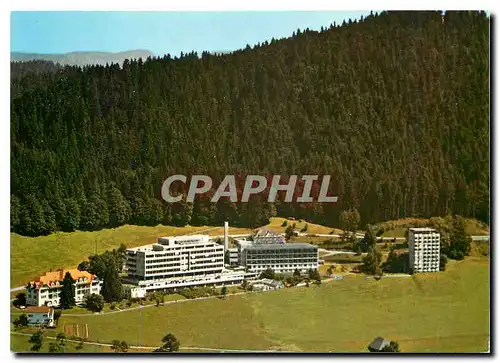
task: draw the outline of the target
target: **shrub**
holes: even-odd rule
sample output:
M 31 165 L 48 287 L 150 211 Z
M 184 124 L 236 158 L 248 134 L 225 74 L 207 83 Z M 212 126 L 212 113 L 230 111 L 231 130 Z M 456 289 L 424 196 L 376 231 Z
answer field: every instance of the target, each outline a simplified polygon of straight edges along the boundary
M 14 324 L 15 328 L 18 329 L 16 328 L 26 327 L 28 323 L 27 318 L 28 317 L 24 314 L 23 314 L 19 316 L 18 319 L 15 320 L 13 324 Z
M 14 302 L 14 305 L 17 306 L 22 306 L 26 305 L 26 294 L 24 293 L 18 293 Z
M 104 307 L 104 299 L 101 295 L 97 294 L 92 294 L 86 298 L 86 308 L 92 311 L 97 312 L 101 311 Z

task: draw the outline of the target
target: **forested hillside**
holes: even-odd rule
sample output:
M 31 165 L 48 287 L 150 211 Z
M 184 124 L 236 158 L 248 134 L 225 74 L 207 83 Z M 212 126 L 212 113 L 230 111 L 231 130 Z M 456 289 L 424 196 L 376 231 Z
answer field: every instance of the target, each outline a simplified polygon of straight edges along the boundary
M 334 24 L 320 32 L 299 30 L 290 38 L 265 42 L 230 54 L 218 55 L 203 53 L 126 62 L 122 65 L 59 68 L 45 72 L 30 72 L 13 65 L 11 112 L 11 230 L 28 235 L 38 235 L 57 230 L 94 229 L 125 224 L 218 224 L 228 218 L 232 225 L 253 226 L 264 223 L 270 215 L 303 217 L 328 225 L 336 225 L 341 211 L 356 206 L 364 223 L 404 217 L 427 217 L 454 213 L 489 221 L 489 20 L 484 12 L 447 12 L 443 22 L 441 12 L 390 12 L 367 17 L 358 22 Z M 216 206 L 199 197 L 192 206 L 183 202 L 171 205 L 161 201 L 161 185 L 167 176 L 175 174 L 207 174 L 220 181 L 226 174 L 331 174 L 339 203 L 307 205 L 280 203 L 272 206 L 255 196 L 250 203 L 235 203 L 222 199 Z

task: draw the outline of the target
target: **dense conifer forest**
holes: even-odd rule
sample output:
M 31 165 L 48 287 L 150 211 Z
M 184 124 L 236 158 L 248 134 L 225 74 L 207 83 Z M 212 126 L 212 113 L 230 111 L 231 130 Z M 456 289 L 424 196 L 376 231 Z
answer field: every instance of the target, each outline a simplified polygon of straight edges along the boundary
M 183 53 L 179 58 L 167 56 L 104 66 L 64 67 L 46 62 L 11 63 L 11 230 L 26 235 L 40 235 L 55 231 L 90 230 L 127 224 L 219 224 L 228 219 L 232 225 L 253 226 L 264 224 L 271 215 L 300 217 L 328 225 L 337 225 L 341 211 L 354 207 L 359 211 L 362 224 L 410 216 L 429 217 L 453 213 L 489 221 L 489 41 L 489 19 L 484 12 L 438 12 L 412 12 L 375 13 L 361 20 L 332 25 L 319 31 L 298 30 L 288 39 L 270 40 L 226 55 Z M 334 180 L 334 193 L 340 198 L 337 204 L 268 203 L 258 195 L 248 203 L 233 203 L 223 199 L 215 205 L 200 197 L 192 204 L 163 202 L 160 192 L 163 181 L 172 174 L 203 174 L 213 176 L 216 187 L 224 175 L 267 174 L 330 174 Z

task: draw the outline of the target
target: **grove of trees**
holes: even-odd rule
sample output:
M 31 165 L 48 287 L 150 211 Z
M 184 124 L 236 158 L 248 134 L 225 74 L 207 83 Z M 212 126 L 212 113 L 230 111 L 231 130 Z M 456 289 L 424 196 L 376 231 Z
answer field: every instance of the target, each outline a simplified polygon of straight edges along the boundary
M 270 216 L 292 216 L 331 226 L 336 224 L 342 211 L 357 208 L 360 225 L 408 216 L 425 217 L 453 214 L 472 216 L 489 223 L 489 138 L 490 20 L 484 11 L 447 11 L 443 21 L 441 11 L 389 11 L 330 26 L 320 31 L 298 30 L 289 38 L 268 41 L 227 54 L 193 53 L 130 61 L 106 66 L 62 67 L 45 62 L 11 63 L 11 231 L 32 237 L 56 231 L 93 230 L 126 224 L 219 225 L 227 219 L 232 225 L 252 227 L 267 223 Z M 248 203 L 234 203 L 223 197 L 215 206 L 206 198 L 196 198 L 194 202 L 165 203 L 161 197 L 161 186 L 166 177 L 175 174 L 206 174 L 218 185 L 225 175 L 236 175 L 238 190 L 245 175 L 332 175 L 330 195 L 337 195 L 338 203 L 284 203 L 281 191 L 275 204 L 268 204 L 263 194 L 252 197 Z M 186 193 L 185 186 L 174 184 L 173 193 Z

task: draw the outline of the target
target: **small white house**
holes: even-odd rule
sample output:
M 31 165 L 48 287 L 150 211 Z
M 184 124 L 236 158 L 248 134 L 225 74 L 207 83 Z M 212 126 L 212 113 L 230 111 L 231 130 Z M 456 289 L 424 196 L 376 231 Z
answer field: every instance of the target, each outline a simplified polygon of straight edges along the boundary
M 130 293 L 132 299 L 137 299 L 144 298 L 146 295 L 146 289 L 141 287 L 133 287 L 135 288 L 131 288 Z
M 284 287 L 284 284 L 280 281 L 269 279 L 263 278 L 265 279 L 258 280 L 251 284 L 254 291 L 267 291 L 279 289 Z
M 27 317 L 27 321 L 29 326 L 41 326 L 54 327 L 54 309 L 50 307 L 46 306 L 29 306 L 24 310 Z

